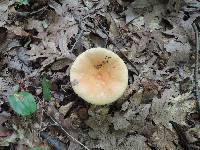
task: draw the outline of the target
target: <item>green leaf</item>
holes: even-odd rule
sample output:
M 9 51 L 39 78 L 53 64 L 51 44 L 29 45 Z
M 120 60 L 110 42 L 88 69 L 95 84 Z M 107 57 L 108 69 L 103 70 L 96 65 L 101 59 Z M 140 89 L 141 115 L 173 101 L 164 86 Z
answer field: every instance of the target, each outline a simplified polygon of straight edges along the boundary
M 28 5 L 28 0 L 15 0 L 21 5 Z
M 17 113 L 23 116 L 27 116 L 31 114 L 36 111 L 36 104 L 35 99 L 32 94 L 31 94 L 27 92 L 18 92 L 20 93 L 15 93 L 15 94 L 8 97 L 8 101 L 13 110 Z
M 48 150 L 45 148 L 46 149 L 39 147 L 33 147 L 35 148 L 31 148 L 31 150 Z
M 45 100 L 50 101 L 52 97 L 51 94 L 51 92 L 49 86 L 48 80 L 45 78 L 43 78 L 42 84 L 43 98 Z

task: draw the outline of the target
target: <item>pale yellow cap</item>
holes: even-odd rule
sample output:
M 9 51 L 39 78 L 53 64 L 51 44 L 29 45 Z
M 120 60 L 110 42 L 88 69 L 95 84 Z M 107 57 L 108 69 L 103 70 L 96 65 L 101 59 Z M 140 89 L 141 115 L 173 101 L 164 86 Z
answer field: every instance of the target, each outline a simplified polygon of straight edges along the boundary
M 125 64 L 121 58 L 116 54 L 113 52 L 104 48 L 92 48 L 88 50 L 87 50 L 78 56 L 71 67 L 70 74 L 70 81 L 72 85 L 72 87 L 76 94 L 86 101 L 93 104 L 98 105 L 102 105 L 111 103 L 115 101 L 122 96 L 128 84 L 128 70 Z

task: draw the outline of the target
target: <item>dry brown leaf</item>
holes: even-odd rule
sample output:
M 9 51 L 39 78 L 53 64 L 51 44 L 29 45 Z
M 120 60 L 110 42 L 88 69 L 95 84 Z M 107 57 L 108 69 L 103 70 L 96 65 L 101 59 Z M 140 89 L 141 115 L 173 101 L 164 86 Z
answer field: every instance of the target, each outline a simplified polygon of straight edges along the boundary
M 161 124 L 167 128 L 170 129 L 172 129 L 171 125 L 169 122 L 169 121 L 173 121 L 179 123 L 177 124 L 187 125 L 185 121 L 187 113 L 191 112 L 195 107 L 195 102 L 194 100 L 190 100 L 191 96 L 191 93 L 186 93 L 181 95 L 177 95 L 177 94 L 174 90 L 170 89 L 171 90 L 165 90 L 161 98 L 162 99 L 154 98 L 152 105 L 151 110 L 152 117 L 154 121 L 157 125 Z M 172 96 L 174 95 L 175 97 Z
M 152 144 L 155 144 L 158 149 L 164 149 L 162 150 L 167 149 L 173 150 L 177 149 L 177 146 L 176 146 L 178 142 L 177 139 L 176 134 L 171 131 L 168 129 L 167 129 L 163 126 L 159 126 L 157 131 L 153 133 L 152 137 L 150 139 Z
M 59 112 L 64 115 L 66 115 L 69 110 L 70 110 L 74 103 L 75 102 L 71 102 L 66 105 L 62 106 L 59 108 Z

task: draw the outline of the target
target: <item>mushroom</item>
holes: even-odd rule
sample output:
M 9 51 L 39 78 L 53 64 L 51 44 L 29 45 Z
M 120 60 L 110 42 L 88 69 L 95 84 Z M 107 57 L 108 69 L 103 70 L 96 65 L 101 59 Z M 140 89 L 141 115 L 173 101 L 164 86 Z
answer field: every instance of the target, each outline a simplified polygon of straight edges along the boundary
M 121 58 L 118 55 L 111 51 L 104 48 L 92 48 L 87 50 L 78 56 L 72 65 L 70 71 L 70 81 L 73 89 L 77 95 L 86 101 L 93 104 L 98 105 L 102 105 L 111 103 L 115 101 L 122 96 L 127 87 L 128 83 L 128 70 L 125 64 Z

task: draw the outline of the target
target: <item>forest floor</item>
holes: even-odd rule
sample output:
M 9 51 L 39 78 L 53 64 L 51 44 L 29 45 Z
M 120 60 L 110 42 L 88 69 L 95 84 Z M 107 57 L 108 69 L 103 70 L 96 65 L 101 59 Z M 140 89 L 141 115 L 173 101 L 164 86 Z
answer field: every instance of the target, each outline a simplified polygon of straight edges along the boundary
M 200 16 L 200 0 L 42 0 L 0 0 L 0 149 L 25 150 L 33 149 L 38 150 L 48 149 L 63 150 L 80 150 L 84 149 L 99 150 L 172 150 L 183 149 L 187 150 L 200 149 L 200 122 L 194 92 L 195 44 L 195 34 L 191 23 Z M 129 85 L 123 96 L 117 101 L 109 105 L 101 106 L 94 106 L 84 101 L 73 92 L 69 79 L 69 72 L 71 65 L 78 55 L 92 47 L 105 47 L 118 54 L 125 62 L 129 71 Z M 37 104 L 37 111 L 30 116 L 24 117 L 15 113 L 8 103 L 8 96 L 17 91 L 28 91 L 35 97 Z M 52 96 L 52 101 L 44 101 L 42 97 L 42 80 L 45 75 L 48 80 Z

